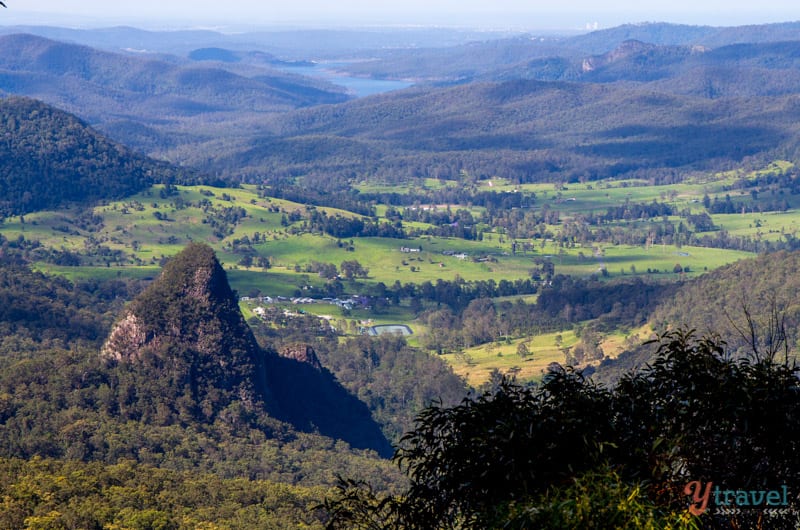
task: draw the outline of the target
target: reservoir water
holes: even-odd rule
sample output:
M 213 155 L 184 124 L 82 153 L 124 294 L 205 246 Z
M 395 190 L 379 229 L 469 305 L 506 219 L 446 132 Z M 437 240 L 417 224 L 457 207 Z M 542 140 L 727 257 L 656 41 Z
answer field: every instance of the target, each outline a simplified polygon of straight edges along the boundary
M 312 66 L 294 66 L 281 68 L 285 71 L 325 80 L 334 84 L 345 87 L 350 94 L 358 97 L 362 97 L 410 87 L 414 84 L 408 81 L 386 80 L 347 76 L 337 71 L 338 67 L 347 65 L 344 63 L 317 63 Z

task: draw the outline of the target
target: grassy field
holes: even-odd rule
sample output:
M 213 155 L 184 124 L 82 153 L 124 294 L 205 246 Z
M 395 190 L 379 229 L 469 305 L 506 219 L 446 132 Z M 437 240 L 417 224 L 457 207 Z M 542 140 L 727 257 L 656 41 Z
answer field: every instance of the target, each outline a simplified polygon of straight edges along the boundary
M 504 374 L 514 374 L 519 381 L 539 381 L 546 372 L 549 364 L 554 363 L 565 364 L 564 348 L 570 348 L 580 341 L 572 330 L 544 334 L 533 337 L 514 340 L 509 343 L 492 343 L 468 349 L 462 352 L 443 355 L 444 359 L 452 366 L 455 372 L 463 377 L 471 386 L 477 387 L 489 380 L 491 372 L 496 369 Z M 643 327 L 625 332 L 619 331 L 607 335 L 600 345 L 607 358 L 614 358 L 625 349 L 625 345 L 628 340 L 636 342 L 650 338 L 653 332 L 647 325 Z M 520 343 L 524 343 L 530 353 L 527 357 L 520 357 L 517 352 Z
M 0 227 L 0 233 L 12 241 L 20 237 L 39 241 L 43 247 L 85 255 L 83 268 L 58 267 L 42 263 L 39 267 L 75 277 L 153 276 L 164 259 L 177 253 L 190 241 L 203 241 L 214 247 L 238 292 L 290 296 L 307 286 L 323 286 L 326 280 L 308 271 L 313 262 L 332 263 L 338 267 L 344 260 L 356 260 L 369 270 L 365 284 L 419 283 L 460 278 L 468 281 L 528 278 L 544 259 L 554 262 L 556 273 L 584 276 L 605 272 L 606 277 L 641 275 L 668 281 L 680 278 L 673 271 L 677 265 L 689 270 L 681 276 L 694 276 L 753 254 L 738 251 L 671 245 L 634 246 L 599 243 L 589 247 L 577 245 L 566 249 L 552 240 L 517 240 L 518 244 L 531 243 L 528 252 L 512 252 L 512 241 L 498 233 L 486 233 L 481 241 L 426 236 L 414 239 L 357 238 L 344 242 L 326 235 L 302 229 L 309 212 L 305 205 L 260 196 L 254 187 L 222 189 L 203 187 L 177 187 L 177 193 L 165 196 L 163 186 L 156 186 L 128 199 L 95 207 L 91 217 L 80 211 L 43 212 L 7 219 Z M 593 209 L 598 210 L 623 200 L 645 201 L 663 198 L 694 204 L 698 195 L 707 191 L 709 186 L 727 186 L 741 176 L 723 175 L 715 180 L 672 186 L 669 193 L 657 186 L 640 186 L 641 182 L 577 184 L 558 191 L 557 206 L 567 214 Z M 776 240 L 795 234 L 800 226 L 800 212 L 793 210 L 784 213 L 715 215 L 713 221 L 732 234 Z M 270 259 L 271 269 L 240 265 L 243 253 L 235 247 L 242 238 L 248 238 L 256 255 Z M 528 185 L 548 205 L 556 193 L 553 185 Z M 316 208 L 330 215 L 350 216 L 354 214 L 330 208 Z M 492 184 L 497 190 L 513 186 L 498 180 Z M 232 220 L 225 218 L 231 210 L 245 213 Z M 421 250 L 413 253 L 401 251 L 401 246 Z M 294 213 L 297 220 L 287 223 L 287 217 Z M 559 225 L 549 227 L 557 235 Z M 576 200 L 561 200 L 567 195 Z M 444 184 L 433 180 L 431 186 Z
M 766 241 L 778 241 L 784 239 L 788 236 L 797 237 L 800 230 L 800 210 L 793 209 L 786 212 L 776 212 L 733 214 L 716 214 L 711 216 L 715 225 L 722 227 L 733 236 L 743 236 L 755 238 Z
M 687 208 L 694 213 L 703 212 L 702 199 L 707 194 L 710 200 L 717 198 L 721 200 L 728 196 L 735 200 L 745 199 L 752 200 L 749 190 L 736 189 L 738 182 L 763 176 L 779 174 L 794 168 L 791 163 L 778 160 L 761 169 L 749 172 L 737 170 L 714 174 L 700 174 L 687 176 L 682 183 L 657 186 L 642 180 L 626 180 L 563 184 L 532 184 L 516 185 L 499 178 L 481 182 L 481 188 L 499 191 L 523 191 L 536 193 L 538 207 L 546 204 L 568 216 L 580 213 L 603 213 L 607 208 L 619 206 L 627 202 L 648 203 L 655 201 L 668 203 L 680 209 Z M 787 200 L 792 208 L 800 208 L 800 197 L 780 194 L 780 189 L 762 190 L 753 202 L 764 204 L 778 197 Z
M 496 369 L 503 373 L 515 372 L 518 380 L 526 381 L 539 380 L 546 371 L 549 364 L 555 362 L 563 364 L 565 360 L 564 354 L 556 344 L 556 336 L 561 335 L 561 348 L 571 347 L 579 341 L 572 330 L 559 333 L 551 333 L 513 341 L 509 344 L 491 343 L 457 353 L 442 355 L 458 374 L 465 378 L 469 384 L 476 387 L 488 380 L 492 371 Z M 523 358 L 517 354 L 518 345 L 524 342 L 531 355 Z
M 158 265 L 163 258 L 176 254 L 190 241 L 203 241 L 212 245 L 227 268 L 235 271 L 242 254 L 235 252 L 234 241 L 259 234 L 259 242 L 253 246 L 258 255 L 270 258 L 274 269 L 264 274 L 252 269 L 233 275 L 241 290 L 256 288 L 282 295 L 314 279 L 300 276 L 312 261 L 337 264 L 353 258 L 369 269 L 369 282 L 421 282 L 441 279 L 514 279 L 528 277 L 537 257 L 554 261 L 557 272 L 581 275 L 596 273 L 603 265 L 611 275 L 647 274 L 647 270 L 670 273 L 677 262 L 696 274 L 748 256 L 746 252 L 657 245 L 649 247 L 598 244 L 591 248 L 561 248 L 552 241 L 530 240 L 534 252 L 512 254 L 511 241 L 499 234 L 487 233 L 482 241 L 430 237 L 408 240 L 360 238 L 346 244 L 329 236 L 295 229 L 302 221 L 286 226 L 286 215 L 294 211 L 303 220 L 308 213 L 305 205 L 282 200 L 259 197 L 255 188 L 225 189 L 201 187 L 178 187 L 178 195 L 162 197 L 162 186 L 156 186 L 129 199 L 99 206 L 92 212 L 101 222 L 87 225 L 78 211 L 42 212 L 6 220 L 0 227 L 0 233 L 13 240 L 21 236 L 38 241 L 46 247 L 80 253 L 99 245 L 118 253 L 117 258 L 96 258 L 96 265 L 119 267 Z M 633 186 L 639 182 L 608 184 L 575 184 L 556 192 L 553 185 L 526 185 L 545 203 L 567 215 L 588 211 L 598 211 L 626 200 L 646 201 L 666 199 L 675 204 L 697 205 L 697 199 L 712 186 L 723 187 L 742 177 L 725 175 L 709 182 L 670 186 L 669 192 L 656 186 Z M 714 215 L 713 222 L 732 234 L 776 240 L 795 234 L 800 226 L 800 212 L 793 210 L 783 213 Z M 220 230 L 215 224 L 231 207 L 244 210 L 246 215 Z M 316 208 L 331 215 L 354 216 L 349 212 L 328 208 Z M 420 248 L 420 253 L 402 253 L 400 247 Z M 513 186 L 497 181 L 495 189 Z M 557 235 L 559 226 L 549 227 Z M 207 207 L 197 207 L 202 200 Z M 619 226 L 635 225 L 636 221 Z
M 609 277 L 638 276 L 660 281 L 678 281 L 753 255 L 747 252 L 682 245 L 622 245 L 603 242 L 587 246 L 558 244 L 559 225 L 548 226 L 553 239 L 511 240 L 499 230 L 487 231 L 479 241 L 429 236 L 409 239 L 355 238 L 345 241 L 308 229 L 307 222 L 313 209 L 333 216 L 356 217 L 350 212 L 260 196 L 255 186 L 221 189 L 204 186 L 178 187 L 170 193 L 158 185 L 135 196 L 101 205 L 86 213 L 75 208 L 57 212 L 40 212 L 6 219 L 0 225 L 0 233 L 11 241 L 36 239 L 43 248 L 82 255 L 83 266 L 67 267 L 40 261 L 36 267 L 75 279 L 131 277 L 144 279 L 156 277 L 164 260 L 178 252 L 191 240 L 211 244 L 228 273 L 231 284 L 242 295 L 257 294 L 291 297 L 302 294 L 309 287 L 324 287 L 327 280 L 309 270 L 315 262 L 339 265 L 344 261 L 356 260 L 370 272 L 356 283 L 341 280 L 347 293 L 361 292 L 372 285 L 447 280 L 513 280 L 527 278 L 546 261 L 553 262 L 556 274 Z M 764 189 L 755 194 L 734 188 L 737 182 L 791 169 L 787 163 L 779 162 L 751 174 L 737 171 L 711 175 L 696 175 L 675 186 L 655 186 L 639 181 L 515 185 L 500 178 L 476 183 L 480 189 L 535 192 L 537 198 L 533 207 L 560 211 L 562 224 L 579 214 L 598 213 L 627 202 L 665 202 L 684 212 L 702 212 L 704 197 L 723 199 L 726 195 L 758 206 L 781 196 L 779 190 Z M 564 356 L 553 334 L 525 339 L 532 356 L 522 360 L 515 354 L 518 343 L 490 345 L 446 357 L 461 375 L 479 385 L 493 369 L 507 370 L 517 367 L 521 379 L 536 379 L 551 361 L 563 362 Z M 712 223 L 732 236 L 773 242 L 796 237 L 800 225 L 800 197 L 787 195 L 788 212 L 713 214 Z M 382 313 L 357 309 L 345 314 L 337 306 L 317 304 L 302 309 L 329 318 L 348 333 L 358 323 L 410 325 L 415 333 L 408 341 L 416 345 L 424 330 L 408 307 L 391 308 Z M 359 185 L 360 191 L 409 193 L 461 184 L 457 181 L 430 180 L 404 188 L 367 184 Z M 268 258 L 272 267 L 245 266 L 241 244 L 246 239 L 254 256 Z M 625 337 L 611 333 L 603 350 L 610 354 L 619 349 Z M 644 221 L 632 220 L 604 225 L 623 230 L 647 227 Z M 562 333 L 562 349 L 576 340 L 573 334 Z M 463 206 L 477 217 L 484 212 L 480 207 Z M 406 223 L 407 228 L 430 228 L 422 223 Z M 388 205 L 376 205 L 378 216 L 386 213 Z M 686 220 L 674 215 L 667 220 L 677 224 Z M 252 316 L 252 308 L 243 306 L 246 315 Z M 407 253 L 402 247 L 420 250 Z

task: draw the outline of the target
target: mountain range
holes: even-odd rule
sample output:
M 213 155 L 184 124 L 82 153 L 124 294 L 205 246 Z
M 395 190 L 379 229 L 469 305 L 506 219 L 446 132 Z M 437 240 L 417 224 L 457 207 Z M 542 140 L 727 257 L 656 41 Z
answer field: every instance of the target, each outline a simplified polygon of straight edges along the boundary
M 115 53 L 25 34 L 0 37 L 4 53 L 0 61 L 0 92 L 36 98 L 78 115 L 92 125 L 111 133 L 119 141 L 148 152 L 177 144 L 188 135 L 195 141 L 204 136 L 187 133 L 193 123 L 203 123 L 203 128 L 193 128 L 213 136 L 222 126 L 234 136 L 236 128 L 260 115 L 283 112 L 299 107 L 344 101 L 348 99 L 341 89 L 312 79 L 284 73 L 268 66 L 249 70 L 247 75 L 219 67 L 220 63 L 201 62 L 169 57 Z
M 86 29 L 46 26 L 0 26 L 0 34 L 33 34 L 49 39 L 80 44 L 109 51 L 176 56 L 185 56 L 195 49 L 209 47 L 226 48 L 240 52 L 261 50 L 288 61 L 306 60 L 310 57 L 318 59 L 337 59 L 371 50 L 380 50 L 410 48 L 444 48 L 481 40 L 504 38 L 520 33 L 512 30 L 473 30 L 465 28 L 423 27 L 390 27 L 326 29 L 279 28 L 256 31 L 216 31 L 208 29 L 166 30 L 153 31 L 127 26 Z
M 483 39 L 447 48 L 395 49 L 371 52 L 372 61 L 347 65 L 348 71 L 358 74 L 394 78 L 410 78 L 438 82 L 468 82 L 477 78 L 492 79 L 494 75 L 520 68 L 524 68 L 526 64 L 562 62 L 579 66 L 585 58 L 610 53 L 628 41 L 638 41 L 661 47 L 672 47 L 716 49 L 736 44 L 761 44 L 787 42 L 800 40 L 800 23 L 786 23 L 751 26 L 729 27 L 694 26 L 663 23 L 629 24 L 573 36 L 561 36 L 525 34 L 505 38 Z
M 338 180 L 381 174 L 384 179 L 400 182 L 420 176 L 505 174 L 519 181 L 592 179 L 636 175 L 663 180 L 679 172 L 727 168 L 746 160 L 785 157 L 796 151 L 796 94 L 800 93 L 800 76 L 797 72 L 800 25 L 786 24 L 735 28 L 716 28 L 654 24 L 632 25 L 570 37 L 515 37 L 436 47 L 372 49 L 373 40 L 351 37 L 358 54 L 343 51 L 335 68 L 349 74 L 385 78 L 413 77 L 422 81 L 415 88 L 354 100 L 333 85 L 283 72 L 278 68 L 313 56 L 288 58 L 262 49 L 224 46 L 232 37 L 200 31 L 189 40 L 198 45 L 180 55 L 105 51 L 30 35 L 10 35 L 0 38 L 5 54 L 0 60 L 0 91 L 37 98 L 71 112 L 114 139 L 155 157 L 221 175 L 252 180 L 264 175 L 324 174 Z M 110 41 L 120 42 L 142 36 L 124 28 L 104 33 Z
M 436 89 L 419 88 L 358 100 L 345 104 L 297 111 L 274 118 L 274 132 L 261 134 L 227 153 L 221 148 L 215 161 L 204 160 L 213 168 L 238 167 L 241 173 L 281 175 L 323 175 L 342 178 L 378 176 L 386 182 L 402 182 L 419 177 L 457 178 L 462 171 L 482 179 L 501 174 L 520 182 L 574 181 L 637 176 L 662 183 L 696 171 L 728 169 L 750 157 L 767 160 L 791 156 L 797 149 L 797 100 L 795 96 L 723 98 L 713 99 L 660 92 L 621 84 L 574 83 L 518 80 L 497 83 L 476 83 Z
M 26 34 L 2 36 L 0 128 L 0 222 L 12 227 L 0 234 L 0 469 L 24 469 L 20 484 L 3 490 L 13 472 L 0 473 L 0 522 L 5 526 L 104 527 L 172 527 L 200 525 L 198 510 L 147 511 L 140 500 L 178 495 L 162 485 L 147 491 L 122 490 L 117 475 L 172 477 L 244 527 L 269 527 L 217 496 L 220 477 L 330 487 L 339 473 L 368 479 L 385 491 L 403 483 L 384 459 L 414 424 L 413 414 L 432 403 L 454 404 L 464 397 L 464 382 L 441 360 L 398 337 L 360 337 L 361 315 L 414 318 L 423 327 L 447 332 L 464 360 L 479 347 L 513 372 L 543 354 L 532 339 L 553 330 L 566 358 L 590 343 L 602 359 L 599 333 L 645 324 L 658 333 L 676 326 L 728 333 L 732 354 L 747 354 L 747 323 L 725 311 L 742 306 L 766 319 L 752 322 L 757 330 L 775 331 L 768 320 L 780 312 L 792 347 L 798 342 L 797 253 L 776 253 L 718 269 L 696 280 L 687 280 L 689 252 L 669 271 L 646 260 L 611 274 L 605 263 L 622 264 L 625 256 L 603 256 L 604 249 L 625 247 L 616 235 L 583 239 L 593 231 L 637 229 L 645 235 L 630 246 L 658 247 L 670 262 L 681 238 L 656 240 L 656 229 L 720 233 L 708 211 L 725 193 L 739 224 L 766 225 L 754 237 L 796 245 L 795 233 L 746 214 L 784 214 L 795 202 L 800 114 L 798 24 L 731 29 L 656 25 L 629 26 L 572 37 L 519 37 L 468 42 L 450 32 L 436 46 L 401 49 L 402 39 L 365 32 L 326 54 L 350 74 L 400 77 L 417 54 L 419 84 L 409 89 L 355 100 L 331 84 L 277 71 L 314 57 L 258 47 L 250 40 L 201 31 L 159 37 L 127 28 L 90 33 L 103 49 Z M 200 239 L 214 242 L 248 290 L 274 289 L 327 299 L 342 332 L 310 311 L 272 305 L 248 322 L 215 252 Z M 687 215 L 663 189 L 660 200 L 593 183 L 677 184 L 696 174 L 713 175 L 709 192 Z M 283 489 L 274 503 L 245 482 L 224 485 L 242 492 L 257 514 L 294 505 L 293 519 L 320 529 L 326 516 L 314 513 L 325 492 L 299 501 Z M 96 511 L 98 481 L 76 471 L 41 479 L 43 469 L 92 465 L 120 506 Z M 402 254 L 397 265 L 376 262 L 394 277 L 345 277 L 364 255 Z M 634 348 L 597 369 L 602 378 L 652 360 L 652 350 Z M 162 37 L 163 50 L 109 51 L 125 39 L 152 44 Z M 587 278 L 561 276 L 563 261 L 591 265 Z M 607 218 L 588 209 L 590 190 L 606 196 Z M 448 328 L 462 325 L 477 336 L 468 344 Z M 74 282 L 36 272 L 40 267 L 76 275 Z M 300 238 L 312 242 L 311 260 L 292 247 Z M 50 37 L 88 38 L 86 33 L 52 29 Z M 332 300 L 346 292 L 360 295 L 337 308 Z M 484 388 L 496 388 L 502 376 L 496 369 Z M 326 219 L 352 233 L 325 230 Z M 80 265 L 82 254 L 108 258 Z M 65 504 L 80 505 L 86 513 L 80 518 Z M 558 208 L 585 201 L 583 211 Z M 284 39 L 308 39 L 302 31 Z M 736 177 L 715 173 L 736 168 Z M 393 230 L 367 232 L 366 225 Z M 491 191 L 497 175 L 505 182 Z

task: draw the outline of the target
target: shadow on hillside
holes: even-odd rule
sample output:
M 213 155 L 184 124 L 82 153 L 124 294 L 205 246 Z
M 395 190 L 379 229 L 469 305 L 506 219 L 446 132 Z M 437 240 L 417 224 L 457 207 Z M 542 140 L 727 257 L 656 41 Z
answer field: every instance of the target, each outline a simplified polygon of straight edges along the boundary
M 277 402 L 270 414 L 279 419 L 290 423 L 299 430 L 306 432 L 317 432 L 322 435 L 343 440 L 358 449 L 372 449 L 388 459 L 394 451 L 372 416 L 366 405 L 342 387 L 331 373 L 325 368 L 318 369 L 311 365 L 291 359 L 270 355 L 266 365 L 268 385 Z

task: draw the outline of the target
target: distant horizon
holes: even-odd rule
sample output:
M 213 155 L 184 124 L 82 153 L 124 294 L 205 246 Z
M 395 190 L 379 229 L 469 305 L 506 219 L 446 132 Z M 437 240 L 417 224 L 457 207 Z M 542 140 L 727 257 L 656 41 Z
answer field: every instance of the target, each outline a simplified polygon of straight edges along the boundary
M 710 0 L 700 4 L 683 0 L 642 5 L 631 0 L 606 1 L 601 9 L 587 0 L 564 0 L 556 7 L 551 4 L 539 6 L 520 0 L 497 0 L 490 8 L 477 0 L 407 0 L 402 4 L 375 4 L 365 7 L 356 0 L 343 0 L 333 7 L 318 0 L 301 0 L 290 5 L 272 5 L 251 0 L 229 0 L 222 8 L 206 0 L 162 2 L 143 0 L 133 5 L 104 3 L 93 0 L 70 6 L 70 12 L 64 13 L 63 3 L 52 0 L 6 0 L 7 9 L 0 9 L 0 26 L 36 25 L 83 29 L 96 29 L 120 26 L 130 26 L 147 30 L 178 30 L 205 29 L 227 32 L 290 29 L 427 28 L 458 29 L 476 31 L 496 31 L 566 33 L 584 32 L 630 24 L 661 23 L 700 26 L 728 27 L 793 22 L 800 21 L 800 7 L 785 0 L 764 0 L 754 9 L 751 4 Z
M 48 27 L 72 30 L 100 30 L 126 27 L 144 31 L 161 32 L 194 31 L 208 31 L 229 34 L 270 31 L 350 31 L 391 29 L 396 30 L 439 29 L 453 31 L 497 33 L 527 33 L 560 35 L 588 33 L 617 27 L 662 24 L 682 26 L 729 28 L 751 26 L 772 25 L 800 23 L 800 18 L 768 22 L 759 22 L 736 24 L 708 24 L 659 20 L 649 20 L 622 22 L 610 25 L 601 25 L 597 23 L 586 23 L 583 27 L 529 26 L 498 25 L 490 26 L 465 25 L 393 23 L 365 23 L 361 24 L 331 23 L 304 24 L 300 22 L 276 22 L 272 24 L 212 24 L 204 23 L 186 24 L 164 21 L 157 23 L 140 20 L 88 19 L 45 22 L 39 16 L 35 19 L 23 17 L 12 20 L 0 20 L 0 27 Z

